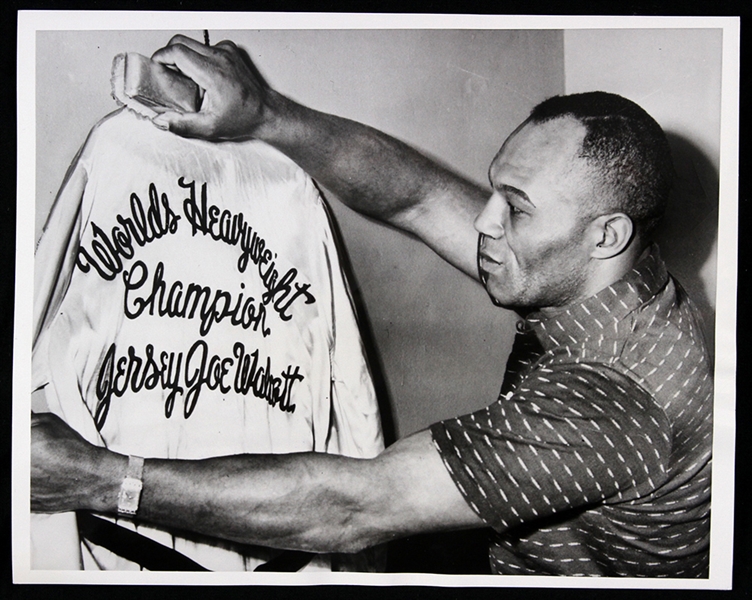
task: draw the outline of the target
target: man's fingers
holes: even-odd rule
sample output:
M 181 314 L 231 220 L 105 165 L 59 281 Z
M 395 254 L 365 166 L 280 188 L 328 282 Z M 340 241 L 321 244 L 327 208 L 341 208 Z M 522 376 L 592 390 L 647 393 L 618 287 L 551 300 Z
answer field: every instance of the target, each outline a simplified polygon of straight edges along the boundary
M 161 129 L 170 131 L 184 137 L 191 137 L 207 139 L 212 139 L 214 136 L 214 130 L 212 117 L 203 113 L 187 113 L 165 112 L 152 119 L 152 122 Z
M 169 45 L 155 52 L 152 58 L 157 62 L 177 69 L 203 88 L 204 94 L 200 110 L 196 113 L 179 114 L 174 111 L 167 111 L 153 119 L 154 125 L 182 136 L 214 140 L 248 138 L 257 126 L 262 112 L 259 107 L 263 104 L 266 85 L 246 54 L 231 41 L 223 41 L 212 47 L 205 46 L 184 36 L 175 36 Z
M 236 44 L 233 41 L 229 40 L 223 40 L 219 42 L 213 47 L 218 48 L 222 48 L 230 50 L 234 50 L 238 48 Z
M 180 44 L 185 46 L 200 54 L 208 56 L 211 50 L 211 46 L 207 46 L 207 45 L 194 39 L 181 34 L 177 34 L 170 39 L 167 46 Z
M 206 54 L 199 53 L 185 45 L 180 43 L 176 43 L 165 47 L 154 53 L 152 60 L 168 66 L 174 67 L 197 83 L 197 84 L 206 90 L 210 85 L 215 65 Z

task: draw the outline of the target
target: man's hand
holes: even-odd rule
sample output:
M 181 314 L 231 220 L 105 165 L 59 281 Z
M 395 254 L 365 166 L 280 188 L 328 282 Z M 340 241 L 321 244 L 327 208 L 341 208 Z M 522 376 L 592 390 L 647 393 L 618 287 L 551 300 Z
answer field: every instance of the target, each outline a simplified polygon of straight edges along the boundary
M 31 507 L 34 512 L 53 513 L 79 509 L 110 510 L 117 505 L 117 493 L 126 468 L 126 457 L 111 453 L 90 444 L 52 413 L 31 414 Z
M 176 68 L 196 82 L 205 91 L 199 113 L 180 113 L 168 111 L 157 116 L 153 122 L 158 126 L 187 137 L 196 137 L 212 140 L 240 140 L 252 137 L 269 116 L 270 109 L 268 99 L 273 94 L 245 51 L 239 48 L 232 41 L 222 41 L 212 47 L 181 35 L 175 35 L 167 46 L 157 51 L 151 58 L 157 62 Z

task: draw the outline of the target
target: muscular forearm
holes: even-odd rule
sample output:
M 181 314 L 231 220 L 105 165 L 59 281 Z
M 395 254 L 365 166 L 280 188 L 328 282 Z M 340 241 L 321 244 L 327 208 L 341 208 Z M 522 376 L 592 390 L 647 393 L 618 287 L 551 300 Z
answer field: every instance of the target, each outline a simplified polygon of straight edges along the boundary
M 316 551 L 353 551 L 397 537 L 418 532 L 481 525 L 480 521 L 462 498 L 443 465 L 428 432 L 422 432 L 399 441 L 375 459 L 364 460 L 317 453 L 278 455 L 237 455 L 195 461 L 147 459 L 143 471 L 143 489 L 137 519 L 172 528 L 192 531 L 231 540 L 275 547 Z M 53 415 L 35 415 L 32 422 L 32 509 L 40 513 L 85 509 L 116 515 L 119 490 L 127 471 L 128 457 L 90 445 Z
M 287 455 L 238 455 L 191 461 L 147 459 L 143 472 L 143 487 L 138 515 L 139 520 L 241 542 L 313 551 L 350 551 L 380 542 L 383 536 L 371 531 L 361 522 L 356 524 L 357 516 L 367 511 L 367 504 L 375 505 L 385 500 L 376 497 L 363 476 L 362 461 L 326 454 L 306 453 Z M 127 468 L 127 457 L 111 452 L 98 452 L 91 462 L 91 477 L 80 488 L 87 491 L 71 501 L 76 507 L 112 514 L 117 513 L 118 493 Z
M 333 192 L 354 210 L 419 234 L 419 223 L 415 223 L 415 217 L 431 208 L 431 204 L 457 198 L 457 204 L 478 202 L 472 210 L 474 216 L 487 198 L 487 192 L 428 158 L 412 147 L 378 130 L 350 120 L 310 109 L 270 90 L 268 98 L 269 117 L 254 135 L 276 147 L 300 165 L 318 181 Z
M 197 461 L 148 461 L 144 475 L 144 490 L 139 517 L 149 521 L 242 542 L 313 551 L 352 551 L 378 542 L 380 536 L 357 518 L 368 510 L 368 504 L 380 503 L 380 499 L 367 492 L 359 461 L 330 455 L 308 453 L 282 456 L 239 456 Z
M 322 113 L 300 105 L 271 91 L 267 105 L 274 114 L 256 131 L 256 136 L 281 150 L 354 210 L 390 224 L 415 235 L 446 260 L 472 276 L 476 276 L 475 249 L 477 234 L 472 225 L 488 196 L 487 192 L 431 160 L 413 148 L 373 128 L 339 117 Z
M 144 485 L 138 519 L 241 542 L 281 548 L 325 552 L 352 552 L 410 533 L 474 524 L 477 519 L 460 497 L 439 461 L 432 463 L 441 470 L 427 487 L 411 486 L 418 479 L 410 474 L 414 468 L 430 474 L 430 469 L 399 453 L 399 448 L 393 457 L 388 453 L 379 459 L 361 460 L 319 453 L 280 455 L 247 455 L 215 458 L 197 461 L 147 460 L 144 470 Z M 111 495 L 106 507 L 99 507 L 109 512 L 116 510 L 116 489 L 120 482 L 113 478 Z M 452 512 L 446 512 L 442 499 L 448 497 L 453 501 Z M 409 440 L 406 445 L 425 445 L 426 440 Z

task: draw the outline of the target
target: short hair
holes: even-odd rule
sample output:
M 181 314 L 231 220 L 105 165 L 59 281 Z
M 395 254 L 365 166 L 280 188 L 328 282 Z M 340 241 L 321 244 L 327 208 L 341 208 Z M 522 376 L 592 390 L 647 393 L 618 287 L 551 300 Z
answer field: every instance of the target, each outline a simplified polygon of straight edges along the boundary
M 586 130 L 578 156 L 585 159 L 597 179 L 596 184 L 605 187 L 611 202 L 605 206 L 601 204 L 597 208 L 624 213 L 631 218 L 643 236 L 647 237 L 663 215 L 674 180 L 674 170 L 671 152 L 665 133 L 660 126 L 647 112 L 634 102 L 615 94 L 598 91 L 549 98 L 532 109 L 528 121 L 537 124 L 563 117 L 572 117 L 584 125 Z

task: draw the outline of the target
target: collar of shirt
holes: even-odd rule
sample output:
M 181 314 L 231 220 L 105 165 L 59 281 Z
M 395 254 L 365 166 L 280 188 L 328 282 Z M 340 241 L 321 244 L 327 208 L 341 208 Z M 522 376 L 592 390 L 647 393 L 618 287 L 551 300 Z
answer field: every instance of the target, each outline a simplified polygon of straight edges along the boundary
M 668 274 L 657 245 L 653 244 L 645 255 L 625 277 L 583 301 L 546 314 L 537 311 L 528 315 L 526 319 L 518 325 L 518 330 L 528 329 L 534 331 L 545 351 L 567 345 L 581 345 L 587 340 L 620 337 L 628 333 L 631 328 L 631 321 L 628 316 L 654 298 L 665 286 L 668 280 Z

